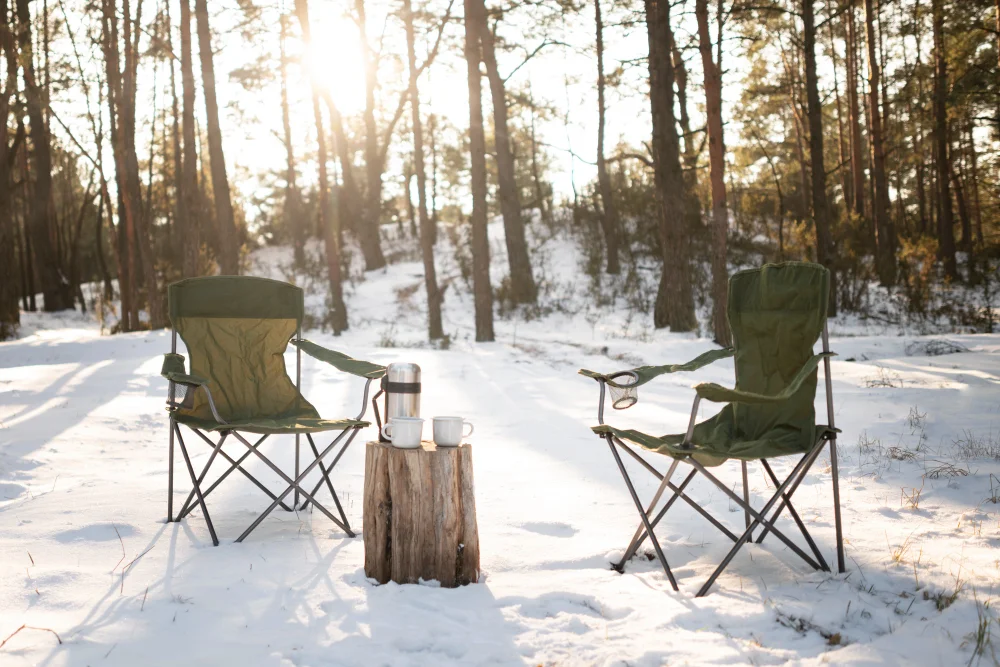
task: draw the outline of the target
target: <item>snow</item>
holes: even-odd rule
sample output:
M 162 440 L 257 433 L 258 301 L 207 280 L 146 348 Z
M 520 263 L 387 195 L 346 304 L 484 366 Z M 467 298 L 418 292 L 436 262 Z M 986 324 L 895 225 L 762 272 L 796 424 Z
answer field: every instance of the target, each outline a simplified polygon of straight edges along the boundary
M 363 575 L 363 538 L 350 539 L 319 513 L 275 511 L 242 545 L 232 542 L 269 502 L 257 488 L 233 475 L 207 501 L 222 544 L 213 548 L 199 510 L 181 523 L 165 524 L 167 428 L 160 363 L 170 344 L 168 331 L 105 336 L 90 314 L 26 315 L 23 338 L 0 345 L 0 642 L 22 625 L 55 630 L 24 629 L 0 648 L 0 665 L 354 665 L 967 664 L 973 657 L 973 633 L 983 617 L 992 625 L 1000 540 L 999 335 L 866 335 L 842 321 L 833 327 L 833 366 L 847 563 L 846 575 L 814 572 L 775 539 L 743 548 L 706 598 L 693 596 L 730 547 L 727 539 L 688 507 L 674 506 L 657 532 L 682 590 L 673 592 L 657 562 L 639 554 L 620 575 L 608 566 L 620 556 L 639 520 L 606 444 L 588 430 L 596 420 L 596 384 L 574 373 L 580 366 L 603 370 L 688 359 L 713 346 L 708 339 L 653 330 L 649 317 L 615 298 L 598 308 L 571 241 L 544 240 L 544 308 L 497 321 L 497 343 L 472 343 L 471 299 L 450 243 L 439 248 L 439 274 L 448 287 L 445 304 L 446 350 L 425 343 L 421 268 L 415 257 L 366 275 L 347 289 L 351 329 L 339 338 L 315 329 L 307 337 L 362 359 L 416 361 L 424 371 L 423 415 L 459 414 L 476 424 L 473 446 L 483 574 L 481 584 L 450 590 L 428 585 L 375 585 Z M 694 374 L 666 376 L 640 389 L 637 407 L 608 415 L 612 423 L 660 433 L 684 430 L 696 381 L 733 382 L 729 359 Z M 829 460 L 824 453 L 794 498 L 828 562 L 835 563 Z M 363 383 L 306 358 L 302 391 L 326 417 L 355 415 Z M 364 449 L 360 442 L 351 447 L 332 474 L 353 527 L 361 528 Z M 307 307 L 319 315 L 324 298 L 320 282 L 288 272 L 288 249 L 266 248 L 254 253 L 254 273 L 295 280 L 307 288 Z M 697 480 L 690 494 L 736 531 L 744 515 L 716 488 Z M 760 469 L 751 465 L 751 492 L 758 507 L 773 491 Z M 627 461 L 644 502 L 654 493 L 657 480 Z M 290 467 L 291 443 L 275 439 L 264 444 L 268 455 Z M 503 276 L 502 237 L 493 226 L 494 284 Z M 197 471 L 207 461 L 208 446 L 188 437 Z M 248 468 L 278 491 L 284 486 L 258 462 Z M 726 483 L 738 485 L 738 465 L 716 469 Z M 178 456 L 178 488 L 187 492 L 186 473 Z M 948 342 L 968 351 L 933 356 Z M 775 473 L 786 475 L 792 462 L 782 461 Z M 818 393 L 817 410 L 825 414 L 825 397 Z M 779 523 L 798 538 L 786 515 Z M 647 455 L 662 470 L 668 461 Z

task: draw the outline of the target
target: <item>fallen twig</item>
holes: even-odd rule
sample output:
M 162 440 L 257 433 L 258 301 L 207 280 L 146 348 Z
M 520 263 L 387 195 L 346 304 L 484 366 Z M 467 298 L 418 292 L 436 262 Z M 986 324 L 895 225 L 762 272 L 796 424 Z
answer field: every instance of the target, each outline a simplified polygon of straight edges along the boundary
M 120 594 L 123 595 L 124 581 L 125 575 L 128 570 L 140 559 L 155 547 L 154 545 L 134 558 L 129 564 L 122 568 Z
M 45 628 L 32 626 L 27 626 L 26 624 L 21 626 L 5 638 L 0 644 L 0 649 L 11 639 L 20 632 L 25 629 L 51 632 L 56 638 L 60 646 L 63 642 L 57 632 L 49 628 Z
M 113 568 L 112 572 L 114 572 L 125 558 L 126 556 L 126 552 L 123 541 L 119 532 L 116 525 L 113 523 L 113 527 L 120 542 L 122 550 L 122 556 L 120 560 L 116 564 Z

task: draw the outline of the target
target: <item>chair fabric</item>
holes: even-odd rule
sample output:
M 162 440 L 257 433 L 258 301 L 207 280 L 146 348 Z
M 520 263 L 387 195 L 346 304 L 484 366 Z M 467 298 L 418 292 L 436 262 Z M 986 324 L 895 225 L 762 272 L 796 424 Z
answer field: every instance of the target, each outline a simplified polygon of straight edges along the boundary
M 727 403 L 718 414 L 694 426 L 691 447 L 682 447 L 684 433 L 657 437 L 632 430 L 621 430 L 605 425 L 594 427 L 594 433 L 611 433 L 649 450 L 677 458 L 692 456 L 705 466 L 718 465 L 729 459 L 754 460 L 809 452 L 830 429 L 816 424 L 814 405 L 817 382 L 816 365 L 824 355 L 813 355 L 813 348 L 820 336 L 826 319 L 829 290 L 829 273 L 823 266 L 808 263 L 788 262 L 739 272 L 730 279 L 728 311 L 732 333 L 737 394 L 716 385 L 699 385 L 707 401 L 743 393 L 746 400 Z M 758 399 L 783 395 L 785 400 L 775 401 Z M 728 356 L 725 350 L 718 350 L 714 360 Z M 679 370 L 689 370 L 681 363 Z
M 164 368 L 181 380 L 193 378 L 210 388 L 218 413 L 227 424 L 219 425 L 213 417 L 206 392 L 195 392 L 191 407 L 180 407 L 175 414 L 177 421 L 213 430 L 238 424 L 256 424 L 259 430 L 244 429 L 259 433 L 283 433 L 330 430 L 338 426 L 327 427 L 315 408 L 300 393 L 288 375 L 284 359 L 288 341 L 296 333 L 302 318 L 304 300 L 301 288 L 286 283 L 254 277 L 215 276 L 183 280 L 168 286 L 171 323 L 187 347 L 190 360 L 190 373 L 183 374 L 183 358 L 165 357 Z
M 343 430 L 356 427 L 361 428 L 369 426 L 369 422 L 350 419 L 328 420 L 328 419 L 294 416 L 279 418 L 255 418 L 221 424 L 211 418 L 205 419 L 177 414 L 176 422 L 207 431 L 219 431 L 234 430 L 264 435 L 316 433 L 326 431 Z

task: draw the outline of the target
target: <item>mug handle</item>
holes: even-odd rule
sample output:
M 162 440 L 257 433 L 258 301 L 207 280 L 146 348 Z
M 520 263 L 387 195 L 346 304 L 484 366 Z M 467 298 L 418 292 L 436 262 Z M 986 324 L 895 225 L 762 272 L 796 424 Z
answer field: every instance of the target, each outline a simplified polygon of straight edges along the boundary
M 463 426 L 467 426 L 470 428 L 469 429 L 468 433 L 464 433 L 462 437 L 465 438 L 471 436 L 474 431 L 474 427 L 472 423 L 467 421 L 463 421 Z
M 391 422 L 386 422 L 381 429 L 381 433 L 383 436 L 391 441 L 392 440 L 391 429 L 390 431 Z

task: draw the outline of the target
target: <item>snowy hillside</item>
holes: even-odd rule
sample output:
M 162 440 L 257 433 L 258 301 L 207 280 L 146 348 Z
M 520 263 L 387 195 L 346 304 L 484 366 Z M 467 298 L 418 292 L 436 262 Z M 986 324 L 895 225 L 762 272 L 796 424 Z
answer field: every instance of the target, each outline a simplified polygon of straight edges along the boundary
M 591 290 L 571 243 L 555 239 L 542 244 L 538 264 L 546 295 L 541 313 L 499 319 L 495 344 L 472 343 L 472 303 L 453 252 L 441 250 L 439 273 L 447 288 L 444 312 L 447 350 L 425 345 L 421 267 L 416 257 L 367 275 L 346 291 L 351 328 L 338 338 L 314 329 L 306 336 L 324 345 L 381 363 L 412 360 L 423 368 L 423 415 L 460 414 L 473 422 L 476 495 L 484 575 L 481 583 L 453 591 L 427 586 L 374 585 L 363 575 L 363 539 L 348 539 L 320 514 L 275 512 L 242 545 L 231 542 L 268 503 L 258 489 L 233 477 L 208 500 L 222 544 L 213 548 L 199 511 L 177 524 L 165 524 L 167 464 L 166 382 L 158 375 L 169 332 L 104 336 L 92 316 L 24 314 L 25 336 L 0 346 L 0 642 L 19 629 L 0 649 L 0 665 L 558 665 L 851 664 L 930 665 L 991 664 L 1000 555 L 1000 335 L 868 336 L 845 321 L 833 326 L 833 366 L 848 572 L 844 575 L 813 572 L 775 540 L 744 548 L 705 599 L 693 595 L 728 549 L 729 540 L 687 507 L 673 509 L 657 532 L 682 590 L 674 594 L 657 563 L 639 554 L 620 575 L 608 566 L 620 556 L 639 520 L 606 444 L 588 430 L 596 421 L 596 383 L 575 374 L 580 366 L 609 371 L 647 363 L 682 362 L 714 346 L 708 339 L 655 331 L 648 316 L 619 299 L 588 309 Z M 642 388 L 637 407 L 609 415 L 612 423 L 654 432 L 683 432 L 696 380 L 732 385 L 732 362 L 725 360 L 697 373 L 666 376 Z M 829 561 L 834 553 L 830 471 L 825 452 L 796 495 L 796 506 Z M 326 417 L 355 414 L 362 384 L 306 358 L 302 391 Z M 352 524 L 361 524 L 364 447 L 355 443 L 333 473 Z M 711 485 L 695 481 L 689 493 L 736 530 L 744 515 Z M 253 273 L 290 279 L 288 251 L 272 247 L 253 254 Z M 307 308 L 321 319 L 323 290 L 303 275 L 294 278 L 307 289 Z M 760 469 L 751 465 L 752 499 L 759 505 L 774 491 Z M 290 466 L 293 448 L 287 438 L 266 444 L 268 455 Z M 655 491 L 655 480 L 628 462 L 643 500 Z M 494 281 L 503 277 L 503 243 L 494 229 Z M 719 468 L 721 479 L 738 484 L 739 466 Z M 199 470 L 210 449 L 190 441 Z M 775 471 L 782 477 L 793 464 L 785 460 Z M 251 471 L 270 480 L 260 463 Z M 705 403 L 702 418 L 718 407 Z

